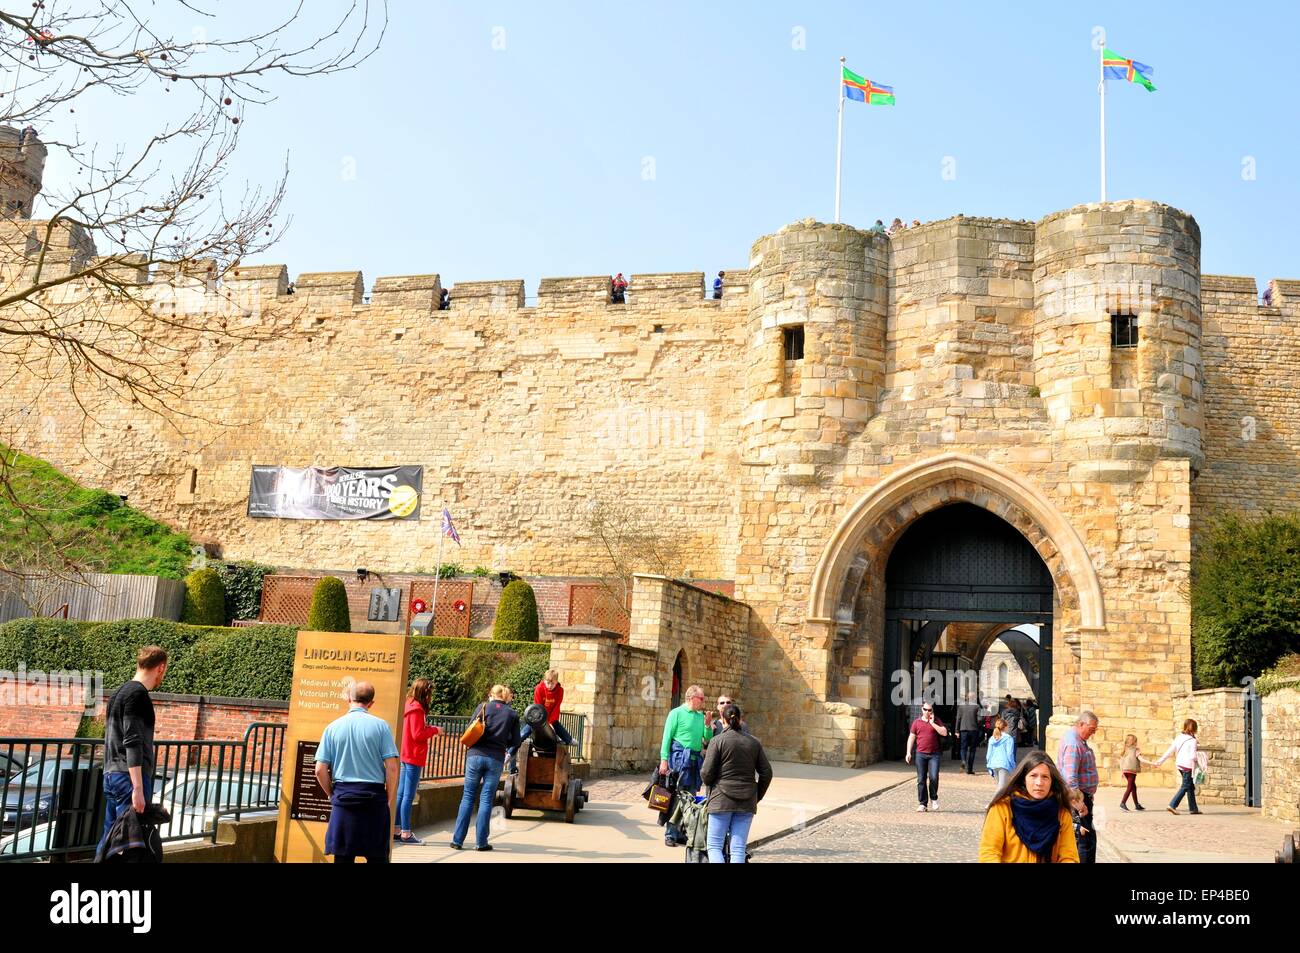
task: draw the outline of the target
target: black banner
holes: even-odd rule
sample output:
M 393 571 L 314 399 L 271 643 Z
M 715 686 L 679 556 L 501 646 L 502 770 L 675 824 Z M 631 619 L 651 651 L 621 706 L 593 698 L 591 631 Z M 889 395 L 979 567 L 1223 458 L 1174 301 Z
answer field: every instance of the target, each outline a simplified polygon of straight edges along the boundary
M 401 466 L 385 468 L 300 468 L 273 466 L 253 466 L 247 514 L 254 518 L 273 518 L 327 520 L 375 520 L 418 519 L 421 499 L 423 468 L 419 466 Z

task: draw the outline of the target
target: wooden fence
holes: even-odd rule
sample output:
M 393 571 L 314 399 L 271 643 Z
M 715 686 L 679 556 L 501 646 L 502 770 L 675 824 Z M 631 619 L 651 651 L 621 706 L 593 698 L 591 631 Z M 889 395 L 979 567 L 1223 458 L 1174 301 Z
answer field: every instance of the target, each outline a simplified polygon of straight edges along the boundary
M 151 576 L 87 573 L 77 576 L 62 577 L 42 575 L 0 584 L 0 623 L 35 615 L 54 616 L 87 621 L 110 621 L 140 618 L 160 618 L 175 621 L 180 620 L 184 597 L 184 587 L 181 581 Z

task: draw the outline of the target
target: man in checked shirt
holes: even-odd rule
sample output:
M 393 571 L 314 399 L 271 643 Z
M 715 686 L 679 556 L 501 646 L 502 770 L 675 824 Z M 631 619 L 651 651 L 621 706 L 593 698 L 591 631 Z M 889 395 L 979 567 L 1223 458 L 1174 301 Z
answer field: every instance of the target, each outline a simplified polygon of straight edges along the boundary
M 1083 793 L 1084 809 L 1077 816 L 1090 818 L 1083 824 L 1089 832 L 1079 838 L 1077 844 L 1080 863 L 1096 863 L 1096 828 L 1093 813 L 1093 799 L 1099 784 L 1099 779 L 1094 752 L 1087 743 L 1098 727 L 1098 719 L 1092 712 L 1084 711 L 1078 717 L 1073 728 L 1067 731 L 1063 737 L 1058 752 L 1057 766 L 1067 787 L 1076 788 Z

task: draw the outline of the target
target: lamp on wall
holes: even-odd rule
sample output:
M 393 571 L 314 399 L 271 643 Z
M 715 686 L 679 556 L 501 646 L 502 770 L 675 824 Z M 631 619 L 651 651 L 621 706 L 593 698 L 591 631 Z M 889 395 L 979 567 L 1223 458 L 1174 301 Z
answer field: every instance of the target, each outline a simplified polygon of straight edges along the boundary
M 358 568 L 355 570 L 359 582 L 364 583 L 368 579 L 369 573 L 367 569 L 363 568 Z

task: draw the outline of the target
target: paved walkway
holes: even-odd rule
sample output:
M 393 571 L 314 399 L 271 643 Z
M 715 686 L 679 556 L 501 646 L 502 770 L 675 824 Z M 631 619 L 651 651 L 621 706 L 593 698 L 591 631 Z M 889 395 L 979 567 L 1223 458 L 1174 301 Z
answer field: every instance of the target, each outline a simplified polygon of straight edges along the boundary
M 901 763 L 881 763 L 859 771 L 775 762 L 776 778 L 755 819 L 751 835 L 755 862 L 959 862 L 976 863 L 985 809 L 995 785 L 984 772 L 966 776 L 945 760 L 940 785 L 941 813 L 916 813 L 915 770 Z M 647 777 L 626 775 L 589 782 L 590 800 L 571 826 L 559 816 L 519 810 L 507 821 L 496 808 L 491 834 L 492 852 L 475 852 L 472 826 L 464 851 L 449 849 L 451 821 L 417 831 L 426 842 L 423 846 L 394 846 L 393 859 L 396 863 L 550 862 L 683 862 L 683 849 L 665 847 L 662 830 L 640 796 Z M 1249 808 L 1201 804 L 1203 815 L 1169 815 L 1164 809 L 1174 791 L 1149 789 L 1140 792 L 1147 811 L 1124 813 L 1117 809 L 1122 788 L 1102 788 L 1097 800 L 1099 863 L 1149 862 L 1203 863 L 1270 862 L 1291 825 L 1265 819 Z
M 492 852 L 475 852 L 472 825 L 463 852 L 448 847 L 453 823 L 448 821 L 416 832 L 426 843 L 420 846 L 394 846 L 393 861 L 399 863 L 582 861 L 682 863 L 685 850 L 664 845 L 663 830 L 641 796 L 648 774 L 600 779 L 586 785 L 592 796 L 573 824 L 565 824 L 561 815 L 517 810 L 511 819 L 505 819 L 496 808 L 492 824 Z M 756 846 L 774 835 L 808 825 L 849 804 L 874 795 L 899 781 L 897 772 L 877 769 L 853 770 L 777 762 L 773 764 L 775 779 L 755 819 L 750 839 Z

